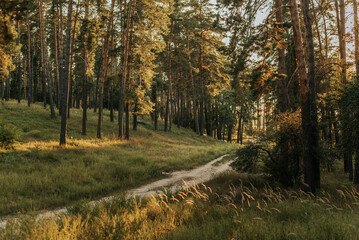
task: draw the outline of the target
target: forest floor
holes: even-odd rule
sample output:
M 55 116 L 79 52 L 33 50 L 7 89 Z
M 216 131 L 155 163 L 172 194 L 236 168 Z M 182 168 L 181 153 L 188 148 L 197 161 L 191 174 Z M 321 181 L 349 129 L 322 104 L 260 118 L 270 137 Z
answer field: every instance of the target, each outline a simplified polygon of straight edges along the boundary
M 136 188 L 126 191 L 126 198 L 129 199 L 139 197 L 147 197 L 151 195 L 155 196 L 164 192 L 176 192 L 180 190 L 185 186 L 189 187 L 209 181 L 223 173 L 231 169 L 230 165 L 233 161 L 233 156 L 229 154 L 228 155 L 224 155 L 204 165 L 188 170 L 177 171 L 166 174 L 166 178 L 152 182 Z M 61 215 L 68 214 L 68 207 L 47 211 L 42 211 L 38 213 L 32 213 L 31 215 L 39 221 L 45 218 L 53 218 Z M 9 216 L 0 218 L 0 228 L 5 228 L 9 219 L 12 220 L 20 219 L 26 216 Z M 96 201 L 90 201 L 89 205 L 95 206 L 102 202 L 106 202 L 108 203 L 116 200 L 116 196 L 109 196 Z
M 229 144 L 207 137 L 199 137 L 189 129 L 179 128 L 174 124 L 171 132 L 163 132 L 163 122 L 159 122 L 159 131 L 154 131 L 152 123 L 148 117 L 139 118 L 138 131 L 131 130 L 131 138 L 128 142 L 116 139 L 118 128 L 117 122 L 110 122 L 108 110 L 104 112 L 103 131 L 103 140 L 96 139 L 97 114 L 89 109 L 87 138 L 81 135 L 81 123 L 82 111 L 78 109 L 71 109 L 68 130 L 68 147 L 60 148 L 58 143 L 60 126 L 60 116 L 53 120 L 50 116 L 49 109 L 44 109 L 41 103 L 33 104 L 29 109 L 25 103 L 18 104 L 14 101 L 0 103 L 0 120 L 2 124 L 16 127 L 19 136 L 14 150 L 8 151 L 0 150 L 0 216 L 35 212 L 39 210 L 66 206 L 83 201 L 94 200 L 107 196 L 118 194 L 156 180 L 166 177 L 166 172 L 190 169 L 205 164 L 214 159 L 227 153 L 234 152 L 238 147 L 234 144 Z
M 4 123 L 13 124 L 22 131 L 15 151 L 1 153 L 0 168 L 0 206 L 5 213 L 10 206 L 9 199 L 20 201 L 10 213 L 23 207 L 27 213 L 32 208 L 26 208 L 24 198 L 31 199 L 31 204 L 38 203 L 35 209 L 71 205 L 63 216 L 44 219 L 39 222 L 36 216 L 25 215 L 18 221 L 10 220 L 4 228 L 0 228 L 0 239 L 146 239 L 178 240 L 199 239 L 212 240 L 223 239 L 304 239 L 343 239 L 352 240 L 359 239 L 359 188 L 349 181 L 340 161 L 335 162 L 334 171 L 329 172 L 322 168 L 321 178 L 322 186 L 315 195 L 304 192 L 298 188 L 283 188 L 276 183 L 269 180 L 265 174 L 255 174 L 239 173 L 230 170 L 223 173 L 203 184 L 193 184 L 184 183 L 178 192 L 179 180 L 186 172 L 189 183 L 197 176 L 211 175 L 206 169 L 212 168 L 226 170 L 238 145 L 222 143 L 206 137 L 198 137 L 189 130 L 174 128 L 172 133 L 154 132 L 148 119 L 141 120 L 142 124 L 137 132 L 131 132 L 132 140 L 124 142 L 113 139 L 111 127 L 116 129 L 116 124 L 105 120 L 107 140 L 82 139 L 79 126 L 80 112 L 73 111 L 70 121 L 69 135 L 73 137 L 67 149 L 59 149 L 57 145 L 58 129 L 44 124 L 51 121 L 47 112 L 39 104 L 29 111 L 27 107 L 10 102 L 0 107 L 0 112 Z M 161 193 L 147 197 L 129 198 L 123 193 L 145 195 L 157 190 Z M 91 114 L 89 122 L 93 124 L 90 128 L 91 136 L 95 135 L 95 124 L 96 116 Z M 42 121 L 37 129 L 31 124 L 36 115 L 41 115 L 38 119 Z M 108 201 L 97 201 L 89 202 L 89 199 L 99 199 L 118 193 Z M 226 160 L 209 161 L 230 152 Z M 41 134 L 30 134 L 39 129 Z M 56 194 L 51 195 L 51 189 L 56 189 Z M 177 181 L 163 180 L 171 177 Z M 163 190 L 160 185 L 170 185 Z M 27 118 L 20 123 L 20 116 Z M 71 191 L 78 194 L 74 196 L 70 195 Z M 58 197 L 61 202 L 54 202 Z
M 240 239 L 268 239 L 272 240 L 283 239 L 300 239 L 304 240 L 333 239 L 341 239 L 352 240 L 359 239 L 359 189 L 348 181 L 345 174 L 340 171 L 332 172 L 322 172 L 322 187 L 315 195 L 307 193 L 295 188 L 291 189 L 284 189 L 267 179 L 265 175 L 240 173 L 233 171 L 228 171 L 203 184 L 197 184 L 190 186 L 184 182 L 182 190 L 175 192 L 165 189 L 160 193 L 149 197 L 129 199 L 124 196 L 101 202 L 77 204 L 66 210 L 68 214 L 54 218 L 47 218 L 40 221 L 35 217 L 25 217 L 17 221 L 10 221 L 4 229 L 0 228 L 0 239 L 92 239 L 96 240 L 119 239 L 149 239 L 176 240 L 201 239 L 205 240 Z

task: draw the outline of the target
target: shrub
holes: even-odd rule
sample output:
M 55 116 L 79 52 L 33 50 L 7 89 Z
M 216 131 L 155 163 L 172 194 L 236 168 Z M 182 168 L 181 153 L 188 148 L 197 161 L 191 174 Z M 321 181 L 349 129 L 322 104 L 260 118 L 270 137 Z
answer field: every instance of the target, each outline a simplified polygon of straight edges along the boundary
M 270 175 L 273 180 L 278 182 L 285 186 L 292 186 L 300 182 L 301 172 L 301 168 L 300 164 L 302 147 L 301 138 L 301 113 L 300 110 L 290 113 L 281 114 L 278 124 L 280 125 L 279 131 L 269 134 L 268 139 L 261 138 L 260 142 L 256 142 L 256 144 L 252 144 L 239 149 L 237 153 L 238 158 L 232 165 L 237 171 L 253 173 L 261 171 Z
M 239 172 L 245 172 L 254 173 L 259 171 L 258 162 L 260 161 L 261 155 L 261 146 L 252 144 L 242 147 L 237 150 L 237 160 L 232 163 L 231 166 L 236 170 Z
M 12 149 L 14 149 L 14 145 L 17 137 L 17 132 L 16 128 L 5 125 L 1 125 L 3 126 L 0 126 L 0 148 L 7 150 Z

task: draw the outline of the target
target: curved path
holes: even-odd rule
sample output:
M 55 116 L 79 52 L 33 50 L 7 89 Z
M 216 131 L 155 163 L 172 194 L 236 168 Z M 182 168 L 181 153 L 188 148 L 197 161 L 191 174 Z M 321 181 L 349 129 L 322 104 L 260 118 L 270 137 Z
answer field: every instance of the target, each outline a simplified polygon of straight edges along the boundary
M 230 165 L 234 160 L 224 162 L 220 162 L 228 155 L 224 155 L 204 165 L 190 170 L 186 170 L 173 172 L 168 174 L 168 177 L 148 184 L 142 186 L 128 191 L 126 194 L 128 198 L 135 197 L 144 197 L 149 195 L 158 193 L 163 192 L 163 188 L 165 188 L 171 192 L 174 192 L 180 189 L 183 185 L 183 180 L 187 182 L 189 186 L 195 184 L 203 183 L 212 179 L 217 175 L 226 171 L 230 169 Z M 67 213 L 67 208 L 62 208 L 60 209 L 40 212 L 36 217 L 36 219 L 55 217 L 59 215 Z M 0 219 L 0 228 L 5 228 L 7 223 L 9 219 L 16 219 L 16 216 L 8 216 Z M 106 197 L 96 201 L 91 201 L 90 204 L 93 205 L 102 202 L 112 201 L 115 197 L 111 195 L 110 197 Z

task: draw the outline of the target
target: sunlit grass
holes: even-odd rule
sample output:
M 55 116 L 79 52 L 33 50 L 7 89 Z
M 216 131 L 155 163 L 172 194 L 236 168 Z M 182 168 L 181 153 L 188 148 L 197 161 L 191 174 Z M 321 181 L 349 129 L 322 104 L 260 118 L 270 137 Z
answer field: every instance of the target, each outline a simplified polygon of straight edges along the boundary
M 126 200 L 122 198 L 110 203 L 100 203 L 94 207 L 89 205 L 77 205 L 70 209 L 71 215 L 37 221 L 30 217 L 10 224 L 0 234 L 2 238 L 18 239 L 70 239 L 187 239 L 311 239 L 359 239 L 358 201 L 359 195 L 358 189 L 354 187 L 348 189 L 339 186 L 333 193 L 324 189 L 316 196 L 301 191 L 284 189 L 272 186 L 264 182 L 261 176 L 247 176 L 235 173 L 228 173 L 207 184 L 189 186 L 186 182 L 183 189 L 176 193 L 169 193 L 165 190 L 163 194 L 142 199 Z M 234 182 L 223 190 L 221 182 Z M 213 190 L 221 187 L 221 191 Z M 214 182 L 219 183 L 215 187 Z
M 131 131 L 131 139 L 127 141 L 117 139 L 116 134 L 118 130 L 117 123 L 109 121 L 108 112 L 104 112 L 103 139 L 96 139 L 97 114 L 89 111 L 87 136 L 81 136 L 81 124 L 82 110 L 73 108 L 70 115 L 67 146 L 60 148 L 58 143 L 60 120 L 58 116 L 54 121 L 50 117 L 49 110 L 44 109 L 40 104 L 34 104 L 29 108 L 25 105 L 11 101 L 0 104 L 1 123 L 15 126 L 18 130 L 20 136 L 13 152 L 1 150 L 0 155 L 0 215 L 11 214 L 68 205 L 80 200 L 95 199 L 127 190 L 156 179 L 164 177 L 161 172 L 192 168 L 236 149 L 236 145 L 224 143 L 207 137 L 199 137 L 189 129 L 178 129 L 175 125 L 172 132 L 154 131 L 152 123 L 148 117 L 139 118 L 138 131 Z M 160 122 L 160 130 L 164 124 Z

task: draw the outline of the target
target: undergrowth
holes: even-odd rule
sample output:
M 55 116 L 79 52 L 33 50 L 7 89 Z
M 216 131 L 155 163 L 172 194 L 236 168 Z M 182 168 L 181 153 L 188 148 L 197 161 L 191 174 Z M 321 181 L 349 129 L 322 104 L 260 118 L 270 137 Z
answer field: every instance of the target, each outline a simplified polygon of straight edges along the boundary
M 71 214 L 56 218 L 37 220 L 33 218 L 27 218 L 11 222 L 0 233 L 1 237 L 7 239 L 148 239 L 359 239 L 359 220 L 357 215 L 359 208 L 359 191 L 355 188 L 340 187 L 332 192 L 323 189 L 317 196 L 302 191 L 288 190 L 270 186 L 260 180 L 261 176 L 256 176 L 254 184 L 247 178 L 230 186 L 228 191 L 217 192 L 207 185 L 184 185 L 184 189 L 175 194 L 166 192 L 144 199 L 135 199 L 127 200 L 121 198 L 112 202 L 104 202 L 95 206 L 83 205 L 72 210 Z M 241 179 L 237 173 L 231 173 L 216 180 Z

